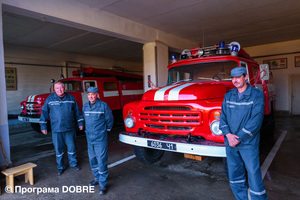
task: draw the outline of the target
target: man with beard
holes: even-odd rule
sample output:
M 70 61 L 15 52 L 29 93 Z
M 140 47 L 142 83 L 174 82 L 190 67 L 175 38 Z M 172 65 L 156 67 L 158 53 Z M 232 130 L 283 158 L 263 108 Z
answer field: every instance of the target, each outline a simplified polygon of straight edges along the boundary
M 263 122 L 265 101 L 263 92 L 261 90 L 254 88 L 247 83 L 248 78 L 247 69 L 243 67 L 237 67 L 231 70 L 231 74 L 232 82 L 236 88 L 229 91 L 225 94 L 224 100 L 222 106 L 220 122 L 220 129 L 224 135 L 225 141 L 229 180 L 231 188 L 237 200 L 243 200 L 248 199 L 246 180 L 246 169 L 247 171 L 248 183 L 250 191 L 251 200 L 268 199 L 266 194 L 265 187 L 263 182 L 260 168 L 259 155 L 260 129 Z

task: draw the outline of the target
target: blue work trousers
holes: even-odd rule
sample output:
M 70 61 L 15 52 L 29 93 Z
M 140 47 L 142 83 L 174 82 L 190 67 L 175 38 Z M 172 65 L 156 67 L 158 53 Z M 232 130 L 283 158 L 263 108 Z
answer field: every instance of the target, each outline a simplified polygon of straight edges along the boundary
M 91 144 L 91 142 L 88 142 L 88 148 L 89 160 L 91 167 L 93 175 L 94 173 L 95 181 L 98 181 L 100 186 L 103 187 L 107 185 L 108 181 L 107 179 L 109 174 L 108 172 L 107 161 L 108 158 L 107 141 L 101 141 L 103 142 L 98 142 L 94 144 Z
M 247 174 L 251 200 L 268 200 L 266 193 L 265 187 L 263 182 L 260 168 L 259 155 L 259 148 L 238 150 L 240 149 L 229 147 L 227 145 L 226 149 L 228 170 L 229 179 L 231 188 L 237 200 L 247 200 L 248 198 L 246 180 L 246 173 L 245 169 L 247 170 Z
M 74 131 L 69 131 L 71 132 L 66 132 L 52 133 L 52 137 L 53 143 L 55 149 L 56 155 L 57 168 L 60 169 L 64 170 L 66 167 L 64 161 L 64 152 L 65 144 L 67 147 L 67 151 L 69 163 L 70 168 L 71 167 L 75 167 L 77 164 L 77 158 L 76 160 L 77 155 L 75 146 L 76 132 Z

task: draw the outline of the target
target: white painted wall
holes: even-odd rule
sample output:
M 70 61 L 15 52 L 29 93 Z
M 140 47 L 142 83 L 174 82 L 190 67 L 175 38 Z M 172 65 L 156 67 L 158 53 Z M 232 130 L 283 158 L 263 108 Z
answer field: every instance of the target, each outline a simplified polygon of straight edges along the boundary
M 249 55 L 253 57 L 259 57 L 254 59 L 260 64 L 262 64 L 264 60 L 267 60 L 281 58 L 287 58 L 287 63 L 288 67 L 285 69 L 279 69 L 271 70 L 273 74 L 276 94 L 276 100 L 275 109 L 281 111 L 286 111 L 291 112 L 291 87 L 290 83 L 291 75 L 300 75 L 300 67 L 295 67 L 295 56 L 300 56 L 300 40 L 290 41 L 270 44 L 268 45 L 262 45 L 244 48 Z M 273 56 L 266 56 L 267 55 L 275 55 Z M 261 57 L 260 56 L 265 56 Z
M 65 66 L 67 61 L 85 64 L 86 66 L 90 66 L 98 68 L 110 69 L 114 66 L 119 66 L 132 71 L 141 71 L 141 73 L 134 73 L 137 74 L 142 75 L 143 67 L 143 63 L 121 61 L 110 59 L 90 56 L 50 51 L 42 51 L 39 49 L 5 46 L 4 49 L 4 53 L 5 67 L 12 67 L 17 68 L 17 91 L 6 91 L 7 99 L 7 104 L 8 114 L 20 114 L 20 102 L 26 100 L 26 97 L 30 95 L 48 93 L 51 86 L 51 79 L 59 80 L 63 67 L 53 67 L 29 65 L 9 64 L 7 63 L 17 63 L 61 66 Z M 75 68 L 70 68 L 68 71 L 69 77 L 72 77 L 72 72 Z
M 17 91 L 6 91 L 7 99 L 7 104 L 8 114 L 19 114 L 21 110 L 19 105 L 21 101 L 26 100 L 26 97 L 30 95 L 49 93 L 49 89 L 51 84 L 50 80 L 53 78 L 57 80 L 59 79 L 60 72 L 60 68 L 48 67 L 31 66 L 13 65 L 4 65 L 7 67 L 12 67 L 17 68 Z

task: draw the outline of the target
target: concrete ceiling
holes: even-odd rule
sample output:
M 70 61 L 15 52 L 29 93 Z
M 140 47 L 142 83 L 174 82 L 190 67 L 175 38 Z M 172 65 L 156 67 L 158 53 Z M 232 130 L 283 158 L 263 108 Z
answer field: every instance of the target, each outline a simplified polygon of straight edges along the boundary
M 165 32 L 199 43 L 199 46 L 210 46 L 222 40 L 227 42 L 238 41 L 244 47 L 300 39 L 300 0 L 247 0 L 243 1 L 237 0 L 137 0 L 74 0 L 90 7 L 111 13 Z M 130 61 L 142 61 L 142 44 L 113 37 L 90 32 L 66 26 L 3 11 L 4 44 L 7 45 L 29 47 L 98 56 Z

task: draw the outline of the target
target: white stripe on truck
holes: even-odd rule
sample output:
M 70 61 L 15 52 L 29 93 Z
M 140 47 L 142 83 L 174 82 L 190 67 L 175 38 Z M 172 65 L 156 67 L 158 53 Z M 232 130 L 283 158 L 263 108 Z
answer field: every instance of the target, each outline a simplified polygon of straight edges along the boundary
M 179 92 L 183 89 L 189 86 L 195 84 L 193 83 L 187 83 L 172 89 L 173 90 L 170 90 L 168 98 L 169 102 L 171 100 L 178 100 L 179 98 Z
M 164 95 L 165 91 L 173 87 L 175 87 L 178 85 L 170 85 L 172 86 L 168 86 L 158 90 L 155 92 L 154 101 L 163 101 L 164 99 Z

